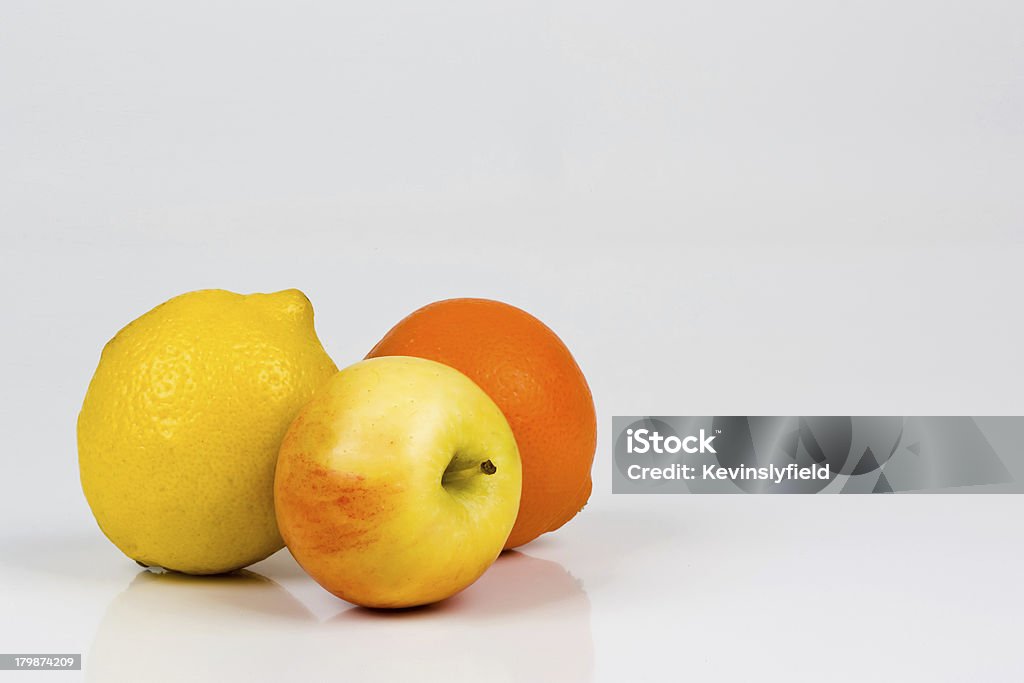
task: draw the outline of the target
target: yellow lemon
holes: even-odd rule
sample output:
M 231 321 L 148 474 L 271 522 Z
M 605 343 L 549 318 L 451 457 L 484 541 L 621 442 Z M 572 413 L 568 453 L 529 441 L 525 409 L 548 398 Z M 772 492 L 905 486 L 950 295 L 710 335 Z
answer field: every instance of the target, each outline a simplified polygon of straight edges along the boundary
M 315 335 L 312 306 L 298 289 L 269 294 L 242 295 L 222 290 L 202 290 L 175 297 L 127 325 L 105 346 L 78 419 L 79 466 L 84 493 L 103 533 L 129 557 L 143 564 L 197 574 L 220 573 L 240 568 L 269 556 L 284 546 L 275 521 L 273 486 L 278 447 L 291 421 L 320 385 L 338 370 Z

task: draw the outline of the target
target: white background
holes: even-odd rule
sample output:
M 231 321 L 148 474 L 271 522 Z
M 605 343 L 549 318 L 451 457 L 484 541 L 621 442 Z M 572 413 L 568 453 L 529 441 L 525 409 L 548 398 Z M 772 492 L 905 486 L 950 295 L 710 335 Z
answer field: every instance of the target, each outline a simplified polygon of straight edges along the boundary
M 496 680 L 753 679 L 1021 680 L 1021 496 L 613 497 L 610 493 L 610 416 L 620 414 L 1021 414 L 1024 193 L 1024 8 L 1017 2 L 252 2 L 7 2 L 0 6 L 0 216 L 3 298 L 0 512 L 0 652 L 82 652 L 94 680 L 280 678 Z M 465 594 L 432 610 L 389 616 L 351 609 L 311 583 L 284 552 L 253 568 L 263 577 L 195 581 L 142 575 L 103 538 L 90 516 L 77 480 L 74 421 L 102 345 L 124 324 L 174 294 L 209 286 L 248 292 L 300 287 L 315 303 L 318 333 L 339 366 L 356 361 L 400 317 L 432 299 L 470 295 L 503 299 L 532 311 L 560 332 L 590 379 L 600 419 L 593 500 L 577 521 L 500 562 Z M 8 673 L 0 679 L 69 680 L 77 674 Z

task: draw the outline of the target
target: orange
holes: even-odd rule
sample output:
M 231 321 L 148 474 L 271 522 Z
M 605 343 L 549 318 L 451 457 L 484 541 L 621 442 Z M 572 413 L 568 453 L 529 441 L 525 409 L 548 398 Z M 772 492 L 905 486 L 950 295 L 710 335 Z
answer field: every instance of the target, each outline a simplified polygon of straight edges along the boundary
M 462 372 L 476 382 L 502 410 L 513 431 L 522 458 L 523 484 L 519 514 L 504 548 L 518 547 L 567 523 L 586 504 L 592 489 L 590 473 L 596 446 L 596 418 L 592 395 L 584 376 L 568 349 L 555 333 L 535 317 L 511 305 L 492 300 L 465 298 L 435 302 L 415 311 L 395 325 L 371 351 L 366 358 L 394 355 L 414 356 L 442 362 Z

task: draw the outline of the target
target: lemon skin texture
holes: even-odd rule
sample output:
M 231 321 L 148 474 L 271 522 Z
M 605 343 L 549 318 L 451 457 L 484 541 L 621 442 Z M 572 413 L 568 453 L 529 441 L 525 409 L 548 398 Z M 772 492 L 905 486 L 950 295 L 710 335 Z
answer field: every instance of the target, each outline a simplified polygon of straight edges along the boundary
M 202 290 L 175 297 L 127 325 L 104 348 L 78 418 L 78 446 L 81 486 L 101 530 L 125 555 L 145 565 L 194 574 L 213 574 L 231 571 L 263 559 L 284 546 L 275 521 L 273 485 L 278 449 L 288 425 L 315 390 L 338 370 L 314 333 L 312 306 L 303 293 L 295 289 L 269 294 L 242 295 L 222 290 Z

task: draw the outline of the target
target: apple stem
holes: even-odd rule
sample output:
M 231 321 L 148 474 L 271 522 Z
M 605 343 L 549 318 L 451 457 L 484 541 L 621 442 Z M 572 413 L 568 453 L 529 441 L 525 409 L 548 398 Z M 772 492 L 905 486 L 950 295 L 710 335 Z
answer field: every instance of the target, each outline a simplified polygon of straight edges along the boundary
M 479 464 L 479 468 L 472 466 L 465 467 L 457 469 L 448 469 L 444 474 L 442 480 L 443 485 L 449 485 L 470 479 L 479 472 L 481 472 L 486 475 L 492 475 L 498 470 L 491 460 L 487 460 Z

